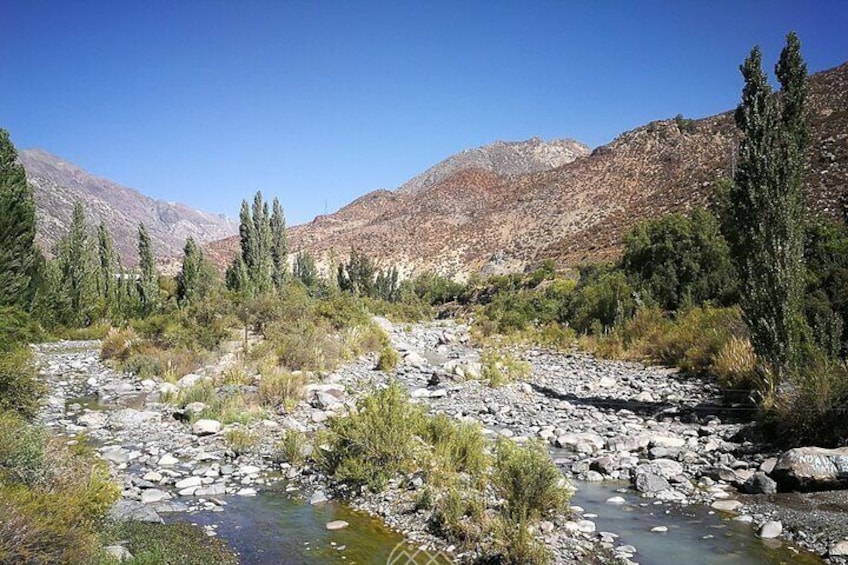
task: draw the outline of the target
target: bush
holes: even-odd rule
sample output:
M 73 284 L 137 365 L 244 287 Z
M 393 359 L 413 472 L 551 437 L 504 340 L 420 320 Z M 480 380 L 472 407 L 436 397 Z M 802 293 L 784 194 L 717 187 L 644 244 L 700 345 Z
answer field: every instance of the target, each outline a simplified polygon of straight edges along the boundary
M 15 307 L 5 307 L 0 307 L 0 352 L 8 352 L 18 348 L 19 346 L 39 341 L 43 338 L 43 333 L 37 323 L 31 320 L 26 313 Z
M 45 453 L 46 436 L 42 429 L 29 425 L 16 413 L 8 411 L 0 413 L 0 484 L 17 483 L 29 486 L 35 486 L 46 482 Z
M 130 355 L 139 338 L 135 331 L 131 328 L 121 329 L 111 328 L 103 339 L 101 345 L 101 358 L 104 360 L 114 359 L 121 362 L 126 361 Z
M 621 270 L 612 272 L 588 273 L 581 275 L 581 282 L 576 288 L 568 304 L 568 318 L 572 327 L 578 332 L 598 334 L 630 318 L 636 310 L 636 304 L 632 289 Z
M 492 483 L 498 496 L 505 500 L 504 517 L 515 523 L 525 523 L 562 511 L 566 506 L 573 492 L 563 476 L 542 444 L 534 440 L 521 447 L 509 439 L 499 439 L 496 448 L 496 456 L 492 479 Z
M 432 456 L 426 459 L 429 464 L 428 481 L 435 483 L 447 483 L 454 473 L 466 473 L 479 482 L 483 482 L 489 463 L 489 458 L 486 452 L 486 441 L 479 424 L 466 422 L 457 423 L 445 414 L 441 413 L 428 419 L 423 429 L 423 437 L 432 447 Z
M 754 390 L 758 386 L 756 357 L 749 339 L 734 336 L 721 347 L 712 364 L 712 371 L 718 379 L 719 383 L 726 388 Z
M 307 443 L 305 433 L 295 430 L 289 429 L 282 440 L 277 445 L 277 450 L 281 459 L 296 467 L 302 465 L 305 460 L 305 454 Z
M 248 430 L 238 428 L 234 428 L 226 431 L 224 435 L 225 440 L 230 449 L 238 456 L 248 453 L 257 443 L 259 438 L 256 434 Z
M 848 444 L 848 369 L 844 364 L 832 361 L 822 354 L 812 357 L 807 366 L 792 375 L 791 383 L 781 388 L 773 402 L 766 398 L 764 404 L 766 425 L 771 429 L 773 438 L 779 444 L 788 447 L 803 445 L 813 445 L 827 447 L 839 447 Z
M 44 385 L 36 378 L 36 369 L 32 357 L 32 353 L 28 346 L 19 346 L 9 351 L 0 353 L 0 411 L 12 410 L 26 418 L 32 418 L 36 416 L 40 407 L 42 398 L 46 390 Z
M 366 485 L 375 490 L 382 490 L 388 480 L 398 474 L 415 470 L 415 456 L 420 446 L 414 439 L 421 428 L 423 413 L 420 407 L 411 403 L 405 390 L 394 380 L 387 388 L 373 392 L 357 401 L 356 412 L 329 420 L 325 442 L 330 449 L 318 451 L 319 463 L 323 470 L 337 481 L 358 487 Z
M 87 448 L 77 446 L 69 447 L 63 439 L 47 437 L 42 430 L 26 423 L 17 416 L 8 413 L 0 417 L 0 517 L 0 563 L 59 563 L 82 564 L 90 563 L 98 547 L 97 531 L 107 511 L 121 492 L 117 484 L 111 482 L 108 467 Z
M 396 350 L 390 345 L 386 345 L 381 351 L 378 360 L 376 368 L 387 373 L 392 373 L 396 368 L 400 362 L 400 358 Z
M 433 522 L 436 530 L 452 543 L 458 544 L 464 548 L 472 548 L 483 539 L 487 531 L 486 506 L 482 494 L 471 491 L 462 491 L 456 488 L 450 488 L 436 501 Z
M 304 388 L 307 383 L 307 377 L 302 373 L 292 373 L 266 362 L 260 367 L 261 379 L 259 383 L 259 398 L 263 405 L 275 409 L 281 407 L 288 411 L 293 410 L 297 402 L 304 397 Z
M 528 362 L 517 359 L 508 353 L 499 353 L 495 351 L 489 350 L 483 353 L 481 357 L 482 370 L 481 377 L 488 385 L 494 388 L 501 387 L 518 379 L 525 378 L 530 374 L 531 367 Z
M 545 544 L 537 540 L 525 522 L 513 522 L 502 519 L 497 522 L 495 530 L 496 547 L 499 551 L 496 561 L 505 565 L 546 565 L 551 562 L 552 556 Z

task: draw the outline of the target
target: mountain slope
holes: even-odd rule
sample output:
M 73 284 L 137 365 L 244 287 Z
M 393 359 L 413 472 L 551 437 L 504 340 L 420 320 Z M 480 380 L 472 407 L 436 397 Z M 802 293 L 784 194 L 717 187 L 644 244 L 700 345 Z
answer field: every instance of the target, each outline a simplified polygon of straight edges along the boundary
M 89 225 L 97 225 L 101 220 L 106 224 L 125 263 L 131 265 L 138 261 L 137 246 L 137 230 L 139 223 L 144 223 L 152 239 L 156 255 L 163 258 L 180 255 L 186 239 L 191 236 L 200 241 L 205 242 L 229 236 L 237 232 L 237 224 L 223 216 L 195 210 L 182 204 L 154 200 L 134 190 L 105 179 L 93 176 L 77 166 L 39 149 L 28 149 L 19 152 L 19 159 L 25 168 L 28 181 L 34 189 L 37 208 L 37 242 L 48 253 L 53 246 L 68 229 L 74 202 L 79 200 L 84 207 Z
M 522 174 L 498 174 L 486 166 L 464 169 L 437 182 L 414 182 L 395 192 L 380 191 L 364 196 L 337 212 L 290 229 L 291 250 L 302 246 L 326 261 L 329 256 L 344 258 L 353 246 L 384 265 L 397 264 L 407 274 L 431 270 L 461 278 L 475 272 L 494 273 L 520 270 L 550 257 L 562 265 L 609 260 L 620 254 L 624 234 L 639 221 L 672 211 L 687 211 L 706 204 L 717 180 L 731 175 L 737 135 L 730 112 L 695 121 L 674 119 L 653 122 L 624 134 L 586 156 L 555 168 Z M 805 188 L 811 209 L 837 218 L 842 213 L 848 188 L 848 64 L 810 77 L 809 110 L 810 139 L 806 157 Z M 210 245 L 223 264 L 238 248 L 237 238 Z
M 451 156 L 409 180 L 395 191 L 399 194 L 419 194 L 440 183 L 453 175 L 469 169 L 478 169 L 485 170 L 501 175 L 514 175 L 544 171 L 564 165 L 589 154 L 591 150 L 585 145 L 572 139 L 557 139 L 547 142 L 536 137 L 525 141 L 511 142 L 500 141 L 484 146 L 466 150 Z

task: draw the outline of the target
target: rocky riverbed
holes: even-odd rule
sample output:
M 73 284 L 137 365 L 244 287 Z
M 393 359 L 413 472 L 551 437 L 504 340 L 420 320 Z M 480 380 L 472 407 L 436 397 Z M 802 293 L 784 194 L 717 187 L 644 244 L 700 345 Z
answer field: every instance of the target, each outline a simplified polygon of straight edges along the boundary
M 119 373 L 100 363 L 97 342 L 69 342 L 39 345 L 36 350 L 51 390 L 44 416 L 45 424 L 68 436 L 84 433 L 111 465 L 124 490 L 114 515 L 158 522 L 164 513 L 226 512 L 226 496 L 251 497 L 274 481 L 287 480 L 288 490 L 299 489 L 315 505 L 332 495 L 325 478 L 309 467 L 295 468 L 277 462 L 275 446 L 289 428 L 314 433 L 333 415 L 347 410 L 358 395 L 395 377 L 406 385 L 415 400 L 458 418 L 478 421 L 490 432 L 522 441 L 535 437 L 547 442 L 562 472 L 576 481 L 603 482 L 618 481 L 654 505 L 703 505 L 724 516 L 745 523 L 760 536 L 802 545 L 839 563 L 848 530 L 840 492 L 798 496 L 791 505 L 779 494 L 740 494 L 740 490 L 767 493 L 775 488 L 768 475 L 778 454 L 751 442 L 744 425 L 727 418 L 742 413 L 721 404 L 716 387 L 697 379 L 684 378 L 672 370 L 598 360 L 584 354 L 562 354 L 530 349 L 514 352 L 533 367 L 528 377 L 500 388 L 490 388 L 477 379 L 482 371 L 480 352 L 469 343 L 467 328 L 448 322 L 399 326 L 380 321 L 403 360 L 392 377 L 374 369 L 375 357 L 365 357 L 327 375 L 312 375 L 306 398 L 289 414 L 274 414 L 245 426 L 261 440 L 248 454 L 236 455 L 224 442 L 225 427 L 214 421 L 187 423 L 174 418 L 174 407 L 161 402 L 162 393 L 174 391 L 170 384 Z M 599 532 L 591 514 L 576 506 L 568 520 L 541 524 L 541 535 L 554 550 L 557 562 L 577 562 L 600 549 L 620 562 L 639 561 L 639 548 L 618 542 L 615 532 Z M 410 491 L 420 487 L 411 479 L 392 484 L 384 494 L 357 497 L 352 504 L 380 517 L 419 546 L 446 550 L 445 544 L 427 531 L 425 522 L 409 508 Z M 212 376 L 214 368 L 186 377 L 175 385 L 182 388 Z M 607 505 L 623 504 L 623 497 L 610 496 Z M 659 523 L 654 534 L 665 535 L 668 528 Z

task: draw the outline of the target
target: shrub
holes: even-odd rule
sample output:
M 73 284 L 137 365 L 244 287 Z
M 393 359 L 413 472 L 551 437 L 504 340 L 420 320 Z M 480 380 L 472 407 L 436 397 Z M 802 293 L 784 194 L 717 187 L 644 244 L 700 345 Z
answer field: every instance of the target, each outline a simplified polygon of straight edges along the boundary
M 225 440 L 230 449 L 238 456 L 248 453 L 257 443 L 259 438 L 254 432 L 240 428 L 234 428 L 226 431 L 224 435 Z
M 576 288 L 568 304 L 568 319 L 576 331 L 586 333 L 599 333 L 617 324 L 621 324 L 632 316 L 636 308 L 636 304 L 631 287 L 628 283 L 624 274 L 620 271 L 593 273 L 588 272 L 581 276 L 581 282 Z
M 90 563 L 98 547 L 97 531 L 108 509 L 119 495 L 120 487 L 111 481 L 108 468 L 104 462 L 96 458 L 90 449 L 79 446 L 68 447 L 63 439 L 48 439 L 41 430 L 25 423 L 17 416 L 6 414 L 1 417 L 0 447 L 0 517 L 0 563 L 62 563 L 79 564 Z
M 721 347 L 712 364 L 712 371 L 722 386 L 732 389 L 741 389 L 754 390 L 757 385 L 757 368 L 756 357 L 749 339 L 734 336 Z
M 101 346 L 101 359 L 106 360 L 114 359 L 121 362 L 127 360 L 139 338 L 135 331 L 131 328 L 121 329 L 111 328 L 103 339 Z
M 43 333 L 37 323 L 31 320 L 27 314 L 18 308 L 12 307 L 4 306 L 0 308 L 0 352 L 7 352 L 17 348 L 18 346 L 39 341 L 43 338 Z
M 305 454 L 307 443 L 305 433 L 291 429 L 286 431 L 284 438 L 277 444 L 277 450 L 282 460 L 289 463 L 294 466 L 299 466 L 303 464 L 305 460 Z
M 536 539 L 526 522 L 513 522 L 502 519 L 497 521 L 495 529 L 496 549 L 500 550 L 496 557 L 496 561 L 505 565 L 546 565 L 551 562 L 551 554 L 545 544 Z
M 400 362 L 400 358 L 396 350 L 391 345 L 387 345 L 381 350 L 377 364 L 377 369 L 391 374 L 396 368 Z
M 44 385 L 37 379 L 31 351 L 28 346 L 20 346 L 4 353 L 0 351 L 0 411 L 12 410 L 26 418 L 34 418 L 40 407 L 42 398 L 46 390 Z
M 517 359 L 508 353 L 500 353 L 490 350 L 484 352 L 481 357 L 482 371 L 481 378 L 490 386 L 494 388 L 503 386 L 518 379 L 527 377 L 530 373 L 531 367 L 528 362 Z
M 509 439 L 501 439 L 497 442 L 495 463 L 492 478 L 492 483 L 498 496 L 505 500 L 504 515 L 513 522 L 522 523 L 559 512 L 564 509 L 572 494 L 572 490 L 542 444 L 535 440 L 521 447 Z
M 469 491 L 463 491 L 456 488 L 450 488 L 436 501 L 433 519 L 435 528 L 449 541 L 460 545 L 465 548 L 474 547 L 486 534 L 488 525 L 485 510 L 485 501 L 480 493 Z
M 260 367 L 261 379 L 259 385 L 259 396 L 261 403 L 265 406 L 272 408 L 282 407 L 288 411 L 292 410 L 298 401 L 302 399 L 304 394 L 304 388 L 307 382 L 306 376 L 302 373 L 294 373 L 286 371 L 267 362 Z
M 397 474 L 414 470 L 416 452 L 420 449 L 415 437 L 421 428 L 423 413 L 421 407 L 412 404 L 401 385 L 394 380 L 386 389 L 375 391 L 359 400 L 354 413 L 329 420 L 326 439 L 329 449 L 318 451 L 319 463 L 325 472 L 340 482 L 355 486 L 366 485 L 375 490 L 382 490 L 388 480 Z
M 428 481 L 435 483 L 447 483 L 454 473 L 461 472 L 467 473 L 479 481 L 483 479 L 489 464 L 489 458 L 486 452 L 486 441 L 479 424 L 466 422 L 456 422 L 446 415 L 442 413 L 427 419 L 423 429 L 423 437 L 432 447 L 432 456 L 426 460 L 429 464 Z
M 19 483 L 29 486 L 33 486 L 44 483 L 46 479 L 45 458 L 45 447 L 46 437 L 43 431 L 36 427 L 27 425 L 19 415 L 10 411 L 0 413 L 0 484 Z
M 772 403 L 768 397 L 764 401 L 766 425 L 772 430 L 775 441 L 784 446 L 813 445 L 828 447 L 844 446 L 848 440 L 848 369 L 844 364 L 832 361 L 821 353 L 815 356 L 810 356 L 810 362 L 801 370 L 793 374 L 791 383 L 780 390 Z

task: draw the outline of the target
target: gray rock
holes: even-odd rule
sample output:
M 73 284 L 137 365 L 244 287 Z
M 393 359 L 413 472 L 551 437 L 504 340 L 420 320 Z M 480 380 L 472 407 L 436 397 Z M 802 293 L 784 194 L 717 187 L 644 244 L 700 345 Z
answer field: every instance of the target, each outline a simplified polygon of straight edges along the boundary
M 222 424 L 218 420 L 202 419 L 194 423 L 192 430 L 193 434 L 199 436 L 204 436 L 216 434 L 221 431 Z
M 760 537 L 764 539 L 771 539 L 779 537 L 783 529 L 781 521 L 768 521 L 760 528 Z
M 194 492 L 194 496 L 198 497 L 202 497 L 219 496 L 226 494 L 226 489 L 225 485 L 219 483 L 215 483 L 210 485 L 197 488 Z
M 743 506 L 743 503 L 737 500 L 718 500 L 711 503 L 711 508 L 724 512 L 734 512 Z
M 749 494 L 773 494 L 777 492 L 777 483 L 763 472 L 756 472 L 744 482 L 741 488 L 742 491 Z
M 828 556 L 835 557 L 843 557 L 848 556 L 848 540 L 843 540 L 830 546 L 828 552 Z
M 135 557 L 123 546 L 119 545 L 111 545 L 103 548 L 103 551 L 110 555 L 119 562 L 122 562 L 131 560 Z
M 176 489 L 187 489 L 193 487 L 198 487 L 202 485 L 202 481 L 201 477 L 197 476 L 193 476 L 181 480 L 176 483 L 175 486 Z
M 127 499 L 119 499 L 110 510 L 108 516 L 112 520 L 118 522 L 125 522 L 132 521 L 152 523 L 163 523 L 162 519 L 154 509 L 139 502 Z
M 141 504 L 150 504 L 159 502 L 170 498 L 170 494 L 168 492 L 158 489 L 147 489 L 142 492 L 141 497 Z
M 121 429 L 132 429 L 137 428 L 146 423 L 157 422 L 161 421 L 162 414 L 158 412 L 148 411 L 141 411 L 129 408 L 126 408 L 110 412 L 108 417 L 109 427 Z
M 181 389 L 193 387 L 202 381 L 209 381 L 213 380 L 209 377 L 194 374 L 187 374 L 181 378 L 177 381 L 176 386 Z
M 323 490 L 319 490 L 314 492 L 310 498 L 310 504 L 315 505 L 327 502 L 329 500 Z
M 100 412 L 88 412 L 78 418 L 77 423 L 82 426 L 85 426 L 89 428 L 101 428 L 105 426 L 107 421 L 107 414 Z
M 670 488 L 668 481 L 663 477 L 657 474 L 650 472 L 640 472 L 635 474 L 634 481 L 634 486 L 637 491 L 643 493 L 657 493 Z
M 777 482 L 781 490 L 814 490 L 837 489 L 848 487 L 848 448 L 828 449 L 813 447 L 803 447 L 789 450 L 780 456 L 770 476 Z
M 334 520 L 326 524 L 326 529 L 332 531 L 344 529 L 348 527 L 349 523 L 343 520 Z

